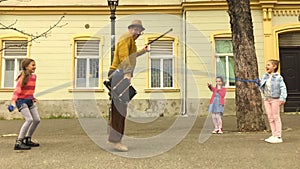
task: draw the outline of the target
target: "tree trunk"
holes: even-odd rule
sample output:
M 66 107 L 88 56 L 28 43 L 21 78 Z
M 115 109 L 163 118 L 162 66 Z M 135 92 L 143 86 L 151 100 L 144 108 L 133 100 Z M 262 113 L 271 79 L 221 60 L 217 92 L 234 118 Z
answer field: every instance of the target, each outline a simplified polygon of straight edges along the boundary
M 236 107 L 237 123 L 237 127 L 239 131 L 261 131 L 266 129 L 263 113 L 262 106 L 262 101 L 261 94 L 257 85 L 253 82 L 245 82 L 238 79 L 247 80 L 252 80 L 258 78 L 258 67 L 254 43 L 253 26 L 250 7 L 250 0 L 227 0 L 229 8 L 228 12 L 230 17 L 230 21 L 232 34 L 233 50 L 235 64 L 236 88 Z

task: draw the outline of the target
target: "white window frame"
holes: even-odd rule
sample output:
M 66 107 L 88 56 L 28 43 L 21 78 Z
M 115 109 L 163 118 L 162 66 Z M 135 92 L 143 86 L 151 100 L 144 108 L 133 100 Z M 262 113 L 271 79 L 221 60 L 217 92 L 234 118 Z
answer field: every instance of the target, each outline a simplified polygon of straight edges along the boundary
M 100 61 L 101 45 L 101 41 L 99 40 L 92 40 L 95 41 L 99 41 L 99 49 L 98 54 L 97 56 L 93 55 L 77 56 L 77 41 L 89 41 L 87 40 L 75 40 L 75 64 L 74 66 L 75 70 L 74 85 L 76 89 L 96 89 L 100 88 Z M 88 60 L 86 62 L 86 83 L 85 87 L 81 87 L 77 86 L 77 69 L 78 59 L 84 59 Z M 90 60 L 92 59 L 98 59 L 98 80 L 97 87 L 89 87 L 90 85 L 89 79 L 90 73 L 89 75 L 90 69 L 89 64 L 90 66 Z
M 26 55 L 22 56 L 15 56 L 17 55 L 10 56 L 6 56 L 5 53 L 6 48 L 2 52 L 2 77 L 1 88 L 5 88 L 10 89 L 8 88 L 13 88 L 17 85 L 17 81 L 15 81 L 15 80 L 19 74 L 20 74 L 22 70 L 19 70 L 20 65 L 19 64 L 18 60 L 20 59 L 22 60 L 26 58 L 27 58 L 28 55 L 27 50 L 28 46 L 26 46 Z M 14 61 L 14 69 L 13 86 L 4 86 L 6 77 L 5 79 L 6 66 L 6 60 L 8 60 L 9 59 L 13 59 Z M 26 41 L 24 40 L 2 40 L 3 48 L 5 48 L 5 42 L 8 41 Z
M 233 85 L 230 86 L 230 71 L 229 66 L 230 68 L 229 61 L 229 57 L 230 57 L 234 58 L 233 53 L 217 53 L 216 50 L 216 41 L 229 40 L 230 40 L 232 44 L 232 40 L 231 38 L 227 38 L 219 37 L 221 38 L 216 38 L 214 39 L 215 45 L 215 50 L 214 48 L 215 56 L 215 68 L 216 76 L 218 76 L 217 72 L 217 68 L 218 64 L 217 63 L 220 58 L 221 57 L 225 57 L 226 70 L 225 75 L 227 76 L 222 78 L 224 78 L 224 81 L 226 81 L 225 86 L 227 88 L 234 88 L 237 86 Z
M 225 86 L 225 87 L 230 88 L 235 88 L 235 84 L 234 86 L 230 86 L 230 81 L 229 77 L 230 79 L 229 73 L 230 75 L 229 68 L 229 57 L 232 57 L 233 59 L 233 54 L 231 53 L 224 53 L 220 54 L 215 54 L 215 58 L 217 63 L 219 58 L 220 60 L 220 57 L 225 57 L 226 65 L 225 64 L 226 68 L 225 76 L 226 74 L 226 79 L 223 79 L 226 81 Z M 216 64 L 216 68 L 215 72 L 218 72 L 217 71 L 217 64 L 215 63 Z M 218 76 L 217 73 L 216 74 L 216 76 Z M 224 76 L 223 78 L 225 78 Z
M 151 44 L 150 47 L 149 67 L 149 75 L 150 73 L 149 80 L 149 84 L 151 89 L 174 89 L 175 87 L 175 73 L 174 69 L 175 65 L 174 43 L 175 45 L 174 40 L 169 40 L 167 41 L 172 41 L 172 55 L 151 55 Z M 163 65 L 163 61 L 166 59 L 172 59 L 172 87 L 164 87 L 163 84 L 164 84 L 163 77 L 163 71 L 160 71 L 160 86 L 158 87 L 154 87 L 152 86 L 151 75 L 151 69 L 152 69 L 151 65 L 152 59 L 159 59 L 160 61 L 160 69 L 162 70 L 164 69 Z

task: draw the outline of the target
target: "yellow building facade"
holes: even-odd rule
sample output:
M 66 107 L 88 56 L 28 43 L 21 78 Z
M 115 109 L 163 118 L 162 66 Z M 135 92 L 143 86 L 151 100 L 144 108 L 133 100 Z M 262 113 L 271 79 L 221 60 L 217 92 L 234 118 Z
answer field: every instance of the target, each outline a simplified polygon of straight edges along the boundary
M 108 112 L 108 92 L 102 83 L 107 77 L 107 73 L 110 65 L 110 11 L 105 0 L 101 1 L 89 0 L 83 2 L 78 0 L 46 2 L 39 0 L 29 1 L 4 1 L 0 3 L 0 23 L 4 26 L 14 27 L 27 33 L 27 35 L 11 29 L 0 29 L 0 46 L 1 50 L 0 75 L 0 117 L 7 119 L 20 117 L 17 112 L 9 113 L 6 108 L 10 101 L 15 84 L 14 80 L 20 71 L 18 67 L 22 59 L 28 57 L 33 58 L 37 64 L 37 79 L 36 96 L 39 100 L 38 106 L 42 117 L 98 117 Z M 127 26 L 135 19 L 141 19 L 146 30 L 143 35 L 136 41 L 138 48 L 142 48 L 147 43 L 171 28 L 171 32 L 158 41 L 150 45 L 150 52 L 138 58 L 133 84 L 138 93 L 130 104 L 128 112 L 130 116 L 150 116 L 188 114 L 194 115 L 207 113 L 209 100 L 211 93 L 207 87 L 207 83 L 213 83 L 217 74 L 225 77 L 227 90 L 225 114 L 235 114 L 235 89 L 234 84 L 232 44 L 227 4 L 225 0 L 166 0 L 162 2 L 145 0 L 136 1 L 132 0 L 124 1 L 120 0 L 116 15 L 116 42 L 121 34 L 127 31 Z M 300 2 L 289 0 L 253 0 L 251 4 L 255 40 L 255 44 L 260 76 L 265 72 L 265 62 L 272 58 L 281 60 L 282 65 L 280 70 L 287 81 L 290 99 L 287 103 L 286 111 L 298 111 L 300 83 L 299 73 L 300 55 Z M 50 29 L 46 35 L 34 40 L 32 38 Z M 17 46 L 27 41 L 31 42 L 21 47 L 7 47 L 11 45 Z M 51 29 L 60 20 L 59 24 Z

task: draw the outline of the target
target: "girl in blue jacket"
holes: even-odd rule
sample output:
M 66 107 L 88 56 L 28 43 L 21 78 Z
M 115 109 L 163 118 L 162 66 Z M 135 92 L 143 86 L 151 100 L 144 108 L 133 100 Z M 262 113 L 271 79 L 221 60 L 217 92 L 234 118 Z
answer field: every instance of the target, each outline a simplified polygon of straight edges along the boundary
M 279 61 L 277 60 L 269 60 L 266 65 L 266 73 L 263 77 L 260 84 L 260 88 L 264 96 L 264 102 L 265 108 L 268 118 L 272 134 L 273 135 L 268 138 L 264 140 L 267 142 L 272 143 L 281 143 L 283 142 L 282 137 L 282 124 L 280 116 L 280 106 L 285 104 L 287 95 L 287 90 L 282 76 L 278 73 L 277 73 L 279 65 Z

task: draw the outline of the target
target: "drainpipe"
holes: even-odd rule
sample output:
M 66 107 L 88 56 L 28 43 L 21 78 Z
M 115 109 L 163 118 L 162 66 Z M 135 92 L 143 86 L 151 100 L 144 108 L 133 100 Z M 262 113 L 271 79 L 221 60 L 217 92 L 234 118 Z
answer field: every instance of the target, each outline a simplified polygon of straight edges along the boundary
M 187 49 L 186 41 L 187 43 L 186 36 L 186 12 L 187 11 L 183 10 L 182 18 L 183 34 L 183 66 L 183 90 L 182 95 L 183 93 L 182 108 L 182 116 L 188 116 L 187 111 L 187 70 L 186 66 L 187 62 L 187 56 L 186 47 Z M 184 0 L 182 0 L 182 3 L 186 1 Z

